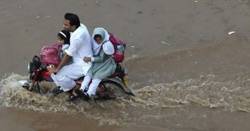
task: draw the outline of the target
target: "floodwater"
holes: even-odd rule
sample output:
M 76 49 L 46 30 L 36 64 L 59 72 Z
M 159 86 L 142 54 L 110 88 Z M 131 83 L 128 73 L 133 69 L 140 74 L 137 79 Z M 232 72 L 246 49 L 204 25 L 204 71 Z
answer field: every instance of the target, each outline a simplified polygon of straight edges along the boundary
M 106 131 L 135 131 L 139 130 L 176 131 L 248 131 L 250 127 L 248 123 L 250 119 L 250 56 L 249 52 L 250 30 L 250 1 L 246 0 L 156 0 L 135 0 L 119 1 L 115 0 L 103 1 L 79 0 L 73 1 L 21 0 L 0 0 L 0 11 L 1 17 L 0 24 L 3 31 L 0 33 L 1 43 L 0 54 L 1 64 L 0 71 L 1 75 L 0 86 L 0 122 L 1 130 L 6 131 L 18 130 L 23 131 L 47 131 L 58 130 L 63 131 L 72 130 L 76 131 L 84 130 L 95 131 L 99 130 Z M 136 97 L 117 98 L 116 100 L 91 102 L 79 100 L 74 103 L 66 102 L 67 97 L 64 93 L 56 97 L 28 92 L 20 87 L 18 80 L 27 79 L 26 65 L 33 55 L 38 53 L 43 44 L 55 41 L 57 32 L 62 28 L 63 14 L 67 12 L 74 12 L 80 15 L 82 23 L 86 24 L 91 32 L 95 26 L 103 26 L 126 41 L 127 45 L 126 59 L 124 63 L 129 72 L 129 85 L 135 93 Z

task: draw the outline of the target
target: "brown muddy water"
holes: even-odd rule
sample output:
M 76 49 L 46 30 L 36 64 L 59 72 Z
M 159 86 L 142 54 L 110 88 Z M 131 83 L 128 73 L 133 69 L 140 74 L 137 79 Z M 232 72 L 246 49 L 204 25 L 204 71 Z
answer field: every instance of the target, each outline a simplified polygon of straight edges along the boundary
M 52 1 L 46 0 L 0 0 L 0 26 L 2 30 L 0 34 L 1 45 L 0 52 L 1 65 L 0 70 L 1 75 L 0 86 L 0 131 L 50 131 L 55 130 L 66 131 L 70 130 L 79 131 L 85 130 L 92 131 L 133 131 L 142 130 L 149 131 L 153 130 L 158 131 L 250 131 L 250 109 L 250 52 L 249 36 L 250 32 L 250 0 L 244 0 L 128 0 L 124 1 L 120 0 L 98 1 L 85 0 L 67 1 L 56 0 Z M 21 88 L 17 81 L 27 78 L 26 65 L 33 55 L 39 52 L 41 46 L 56 39 L 56 35 L 62 26 L 64 12 L 75 12 L 79 15 L 83 23 L 87 25 L 90 31 L 97 26 L 103 26 L 128 42 L 127 55 L 124 65 L 129 69 L 129 86 L 135 91 L 136 97 L 120 98 L 110 101 L 85 102 L 80 100 L 75 103 L 66 102 L 66 95 L 62 94 L 56 97 L 31 93 Z

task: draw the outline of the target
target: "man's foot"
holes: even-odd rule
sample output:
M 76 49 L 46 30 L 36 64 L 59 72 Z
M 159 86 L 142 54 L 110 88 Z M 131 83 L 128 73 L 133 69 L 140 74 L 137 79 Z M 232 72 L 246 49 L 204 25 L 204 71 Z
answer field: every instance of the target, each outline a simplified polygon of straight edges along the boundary
M 59 94 L 64 92 L 65 91 L 61 90 L 59 86 L 55 87 L 52 91 L 52 93 L 55 97 L 56 96 Z
M 75 91 L 78 95 L 80 97 L 87 101 L 90 99 L 89 95 L 87 93 L 80 89 L 81 90 L 77 90 Z

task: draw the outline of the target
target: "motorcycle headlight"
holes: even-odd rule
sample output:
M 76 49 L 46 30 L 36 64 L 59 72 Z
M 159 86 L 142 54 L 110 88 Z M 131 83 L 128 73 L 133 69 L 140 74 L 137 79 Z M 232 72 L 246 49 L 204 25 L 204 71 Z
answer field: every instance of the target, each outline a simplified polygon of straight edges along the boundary
M 29 73 L 30 71 L 30 62 L 27 67 L 28 71 Z

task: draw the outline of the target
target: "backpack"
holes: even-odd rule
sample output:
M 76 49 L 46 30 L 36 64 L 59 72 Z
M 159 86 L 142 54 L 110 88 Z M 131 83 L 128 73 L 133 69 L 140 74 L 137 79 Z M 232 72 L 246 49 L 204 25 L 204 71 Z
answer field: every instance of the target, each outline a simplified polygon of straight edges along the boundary
M 109 33 L 110 36 L 109 41 L 113 44 L 115 51 L 113 55 L 113 57 L 116 63 L 122 63 L 124 59 L 125 51 L 126 47 L 126 43 L 121 40 L 115 36 L 111 33 Z
M 54 44 L 51 44 L 43 46 L 40 52 L 40 56 L 41 62 L 42 64 L 46 64 L 47 65 L 52 64 L 56 66 L 58 66 L 58 63 L 59 65 L 61 58 L 60 60 L 60 55 L 62 47 L 62 45 L 57 43 L 52 43 Z

